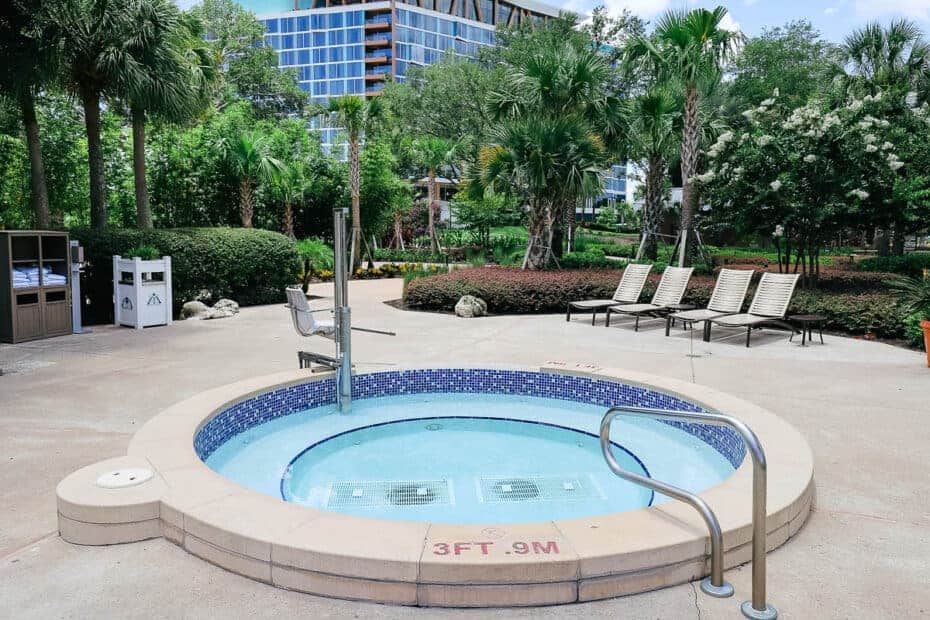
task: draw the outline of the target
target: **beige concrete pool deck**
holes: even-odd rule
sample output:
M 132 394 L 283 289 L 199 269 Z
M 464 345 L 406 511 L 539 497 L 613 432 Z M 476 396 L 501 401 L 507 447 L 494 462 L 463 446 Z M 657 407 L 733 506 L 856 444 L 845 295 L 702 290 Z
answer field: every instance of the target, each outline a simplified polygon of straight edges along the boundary
M 769 598 L 784 618 L 909 618 L 930 616 L 930 480 L 929 371 L 922 354 L 872 342 L 827 336 L 825 346 L 790 344 L 781 332 L 767 331 L 754 336 L 752 349 L 745 349 L 741 333 L 721 329 L 710 344 L 677 329 L 666 339 L 663 323 L 645 323 L 637 334 L 625 323 L 592 327 L 583 314 L 567 324 L 563 316 L 497 317 L 468 320 L 446 315 L 405 312 L 381 303 L 400 296 L 400 280 L 353 282 L 349 292 L 356 326 L 397 330 L 397 339 L 356 333 L 354 344 L 357 371 L 368 372 L 410 365 L 542 364 L 559 361 L 569 367 L 611 367 L 659 375 L 727 392 L 776 413 L 800 431 L 812 448 L 817 489 L 811 517 L 792 540 L 769 555 Z M 749 596 L 749 566 L 726 571 L 738 594 L 732 599 L 711 599 L 689 584 L 606 601 L 524 610 L 451 610 L 404 608 L 326 599 L 272 588 L 214 567 L 162 539 L 109 547 L 84 547 L 67 544 L 58 537 L 54 489 L 59 480 L 83 465 L 125 454 L 131 436 L 151 417 L 182 399 L 231 382 L 295 368 L 297 347 L 331 352 L 330 342 L 299 339 L 281 305 L 246 309 L 237 317 L 220 321 L 186 322 L 144 331 L 97 326 L 92 333 L 0 348 L 0 449 L 3 510 L 0 519 L 0 617 L 258 617 L 302 615 L 312 617 L 535 617 L 738 618 L 738 603 Z M 321 284 L 310 292 L 328 297 L 332 288 Z M 332 300 L 318 299 L 311 304 L 321 308 Z

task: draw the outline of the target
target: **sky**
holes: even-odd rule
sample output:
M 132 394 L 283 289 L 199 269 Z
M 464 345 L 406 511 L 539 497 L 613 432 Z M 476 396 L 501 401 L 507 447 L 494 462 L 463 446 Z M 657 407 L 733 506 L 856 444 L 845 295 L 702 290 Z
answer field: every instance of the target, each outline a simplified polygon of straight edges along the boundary
M 542 0 L 549 4 L 582 14 L 588 13 L 595 6 L 603 3 L 612 13 L 627 8 L 649 21 L 670 8 L 689 8 L 699 6 L 710 8 L 721 4 L 729 10 L 728 23 L 730 29 L 738 29 L 750 36 L 760 34 L 764 28 L 778 26 L 792 20 L 807 19 L 829 40 L 840 43 L 848 33 L 872 20 L 884 22 L 896 17 L 905 17 L 918 23 L 930 39 L 930 0 L 720 0 L 708 2 L 701 0 Z

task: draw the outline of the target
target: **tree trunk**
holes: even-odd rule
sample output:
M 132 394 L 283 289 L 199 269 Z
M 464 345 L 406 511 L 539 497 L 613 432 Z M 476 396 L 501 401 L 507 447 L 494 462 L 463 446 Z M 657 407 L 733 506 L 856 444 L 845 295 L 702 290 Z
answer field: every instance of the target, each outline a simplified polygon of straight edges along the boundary
M 874 232 L 873 245 L 873 249 L 877 252 L 878 256 L 888 256 L 890 253 L 890 232 L 888 229 L 876 228 Z
M 894 227 L 894 234 L 891 247 L 891 253 L 895 256 L 904 256 L 906 237 L 905 225 L 901 222 L 895 222 Z
M 433 168 L 429 168 L 428 173 L 427 191 L 428 209 L 428 232 L 430 239 L 431 251 L 434 255 L 440 252 L 440 246 L 435 226 L 435 201 L 436 191 L 435 182 L 436 170 Z
M 39 229 L 46 229 L 50 227 L 50 214 L 44 164 L 34 100 L 32 92 L 25 86 L 20 94 L 20 103 L 26 135 L 30 164 L 30 178 L 35 225 Z
M 361 265 L 361 247 L 362 233 L 360 207 L 360 169 L 359 154 L 360 148 L 358 135 L 351 135 L 348 146 L 351 201 L 352 231 L 351 252 L 351 274 Z
M 88 145 L 88 154 L 90 189 L 90 218 L 92 227 L 99 230 L 106 228 L 108 219 L 106 199 L 105 175 L 101 139 L 100 114 L 100 96 L 98 92 L 90 90 L 83 90 L 81 94 L 84 111 L 86 133 Z
M 540 270 L 545 268 L 548 264 L 552 242 L 551 211 L 549 205 L 543 205 L 535 204 L 530 211 L 528 223 L 529 238 L 523 268 L 533 270 Z
M 698 90 L 692 86 L 687 88 L 683 114 L 683 131 L 681 151 L 681 166 L 683 185 L 683 195 L 681 209 L 681 225 L 682 235 L 678 261 L 680 266 L 690 265 L 691 261 L 694 220 L 697 204 L 697 192 L 691 180 L 696 171 L 699 152 L 699 141 L 700 123 L 698 107 Z
M 145 111 L 134 107 L 131 112 L 133 140 L 133 163 L 134 183 L 137 218 L 137 228 L 144 230 L 153 229 L 153 220 L 147 187 L 145 153 Z
M 252 228 L 252 220 L 254 211 L 253 198 L 251 179 L 247 177 L 240 180 L 240 214 L 243 228 Z
M 294 212 L 292 203 L 289 201 L 285 201 L 284 206 L 284 234 L 290 238 L 295 240 L 294 227 Z
M 577 206 L 577 201 L 573 201 L 571 205 L 569 206 L 566 214 L 565 223 L 567 233 L 566 237 L 567 249 L 569 253 L 574 251 L 575 247 L 576 216 Z
M 642 216 L 643 224 L 644 246 L 643 250 L 647 259 L 655 261 L 658 257 L 658 248 L 657 237 L 661 219 L 662 183 L 665 171 L 665 163 L 662 157 L 654 155 L 649 160 L 647 165 L 644 207 Z
M 402 211 L 396 210 L 393 217 L 394 235 L 390 245 L 396 249 L 403 250 L 404 246 L 402 220 Z

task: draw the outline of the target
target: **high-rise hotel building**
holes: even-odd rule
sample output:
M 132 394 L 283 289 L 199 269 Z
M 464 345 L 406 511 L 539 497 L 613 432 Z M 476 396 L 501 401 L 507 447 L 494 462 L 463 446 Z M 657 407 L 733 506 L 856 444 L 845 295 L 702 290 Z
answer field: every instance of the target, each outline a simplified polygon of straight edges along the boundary
M 530 0 L 385 0 L 371 1 L 349 0 L 240 0 L 240 4 L 257 15 L 267 28 L 266 41 L 279 53 L 279 66 L 296 69 L 300 86 L 315 101 L 325 104 L 329 98 L 350 94 L 377 96 L 383 88 L 386 76 L 402 82 L 410 67 L 427 65 L 437 61 L 448 51 L 466 57 L 476 57 L 479 46 L 494 45 L 494 30 L 498 24 L 516 25 L 529 21 L 539 22 L 558 14 L 558 9 Z
M 238 0 L 239 4 L 254 13 L 267 29 L 265 41 L 278 52 L 279 66 L 296 70 L 299 84 L 312 100 L 325 106 L 330 99 L 348 94 L 376 96 L 383 90 L 387 75 L 402 83 L 410 68 L 432 64 L 448 53 L 470 58 L 476 57 L 479 47 L 494 44 L 496 26 L 541 22 L 559 14 L 559 9 L 533 0 Z M 625 166 L 615 166 L 599 204 L 625 198 Z M 310 125 L 320 133 L 322 145 L 344 156 L 345 143 L 337 128 L 329 127 L 316 118 Z

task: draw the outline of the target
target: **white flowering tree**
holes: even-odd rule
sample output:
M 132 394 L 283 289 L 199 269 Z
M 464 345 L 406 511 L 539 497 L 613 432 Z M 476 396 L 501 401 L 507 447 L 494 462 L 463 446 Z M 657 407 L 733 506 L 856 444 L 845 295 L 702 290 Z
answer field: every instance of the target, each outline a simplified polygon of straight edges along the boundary
M 890 136 L 894 133 L 890 123 L 875 115 L 881 107 L 881 96 L 850 101 L 848 105 L 831 110 L 816 102 L 791 110 L 779 106 L 777 90 L 772 97 L 743 113 L 747 121 L 744 130 L 724 132 L 706 153 L 708 170 L 695 178 L 712 210 L 715 219 L 745 233 L 771 234 L 775 239 L 781 257 L 780 270 L 799 269 L 807 285 L 816 285 L 821 247 L 848 227 L 859 228 L 887 208 L 904 165 Z

